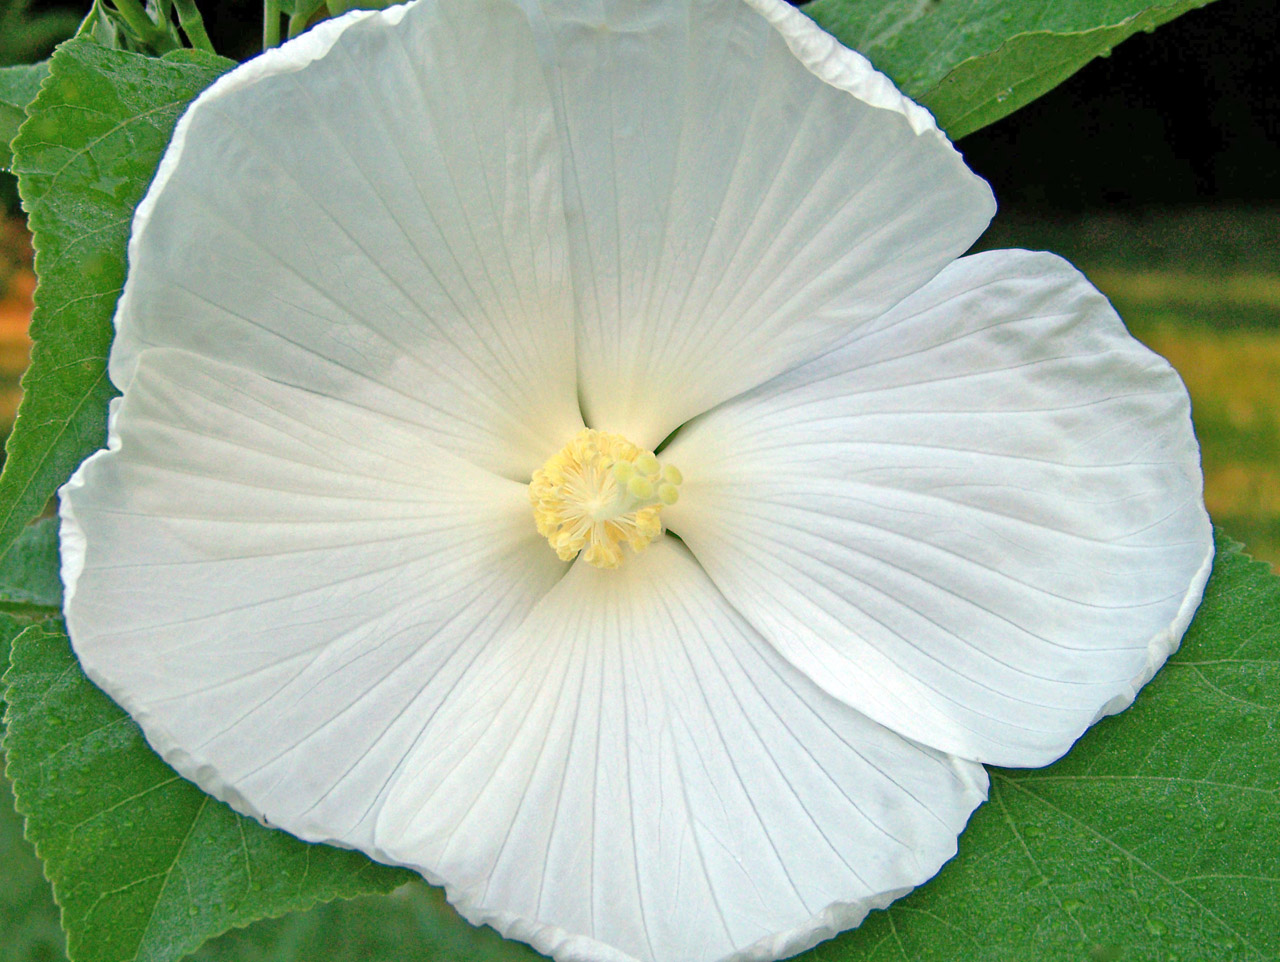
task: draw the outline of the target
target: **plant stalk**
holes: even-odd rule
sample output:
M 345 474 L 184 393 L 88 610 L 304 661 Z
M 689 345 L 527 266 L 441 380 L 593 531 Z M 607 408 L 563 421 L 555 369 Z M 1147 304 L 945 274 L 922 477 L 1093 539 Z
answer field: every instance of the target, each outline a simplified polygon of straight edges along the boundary
M 113 0 L 112 4 L 115 10 L 137 37 L 141 41 L 160 53 L 177 49 L 178 45 L 172 37 L 149 17 L 138 0 Z
M 202 16 L 194 0 L 173 0 L 178 15 L 179 23 L 191 46 L 211 53 L 215 53 L 214 47 L 206 31 Z
M 279 45 L 281 36 L 281 10 L 279 0 L 264 0 L 263 45 L 263 51 Z

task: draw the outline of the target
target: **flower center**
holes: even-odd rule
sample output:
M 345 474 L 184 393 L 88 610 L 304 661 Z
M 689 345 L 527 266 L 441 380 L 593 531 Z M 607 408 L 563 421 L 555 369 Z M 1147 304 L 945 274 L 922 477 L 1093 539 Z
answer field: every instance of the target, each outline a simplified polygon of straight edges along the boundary
M 623 560 L 622 543 L 626 543 L 637 553 L 662 531 L 659 515 L 662 507 L 677 502 L 682 475 L 673 465 L 662 465 L 652 452 L 644 451 L 620 435 L 585 428 L 533 475 L 528 489 L 538 530 L 562 560 L 570 561 L 581 552 L 587 563 L 600 568 L 617 568 Z

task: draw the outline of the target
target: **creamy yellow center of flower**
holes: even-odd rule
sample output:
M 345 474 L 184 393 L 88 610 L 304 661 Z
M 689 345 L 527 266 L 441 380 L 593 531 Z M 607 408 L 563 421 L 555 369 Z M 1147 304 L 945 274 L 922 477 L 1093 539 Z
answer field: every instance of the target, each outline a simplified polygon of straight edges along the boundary
M 682 475 L 672 464 L 663 465 L 652 452 L 644 451 L 620 435 L 585 428 L 533 475 L 529 488 L 537 528 L 562 560 L 571 560 L 580 553 L 588 564 L 603 568 L 616 568 L 623 562 L 623 543 L 639 553 L 663 530 L 659 516 L 662 507 L 677 502 Z

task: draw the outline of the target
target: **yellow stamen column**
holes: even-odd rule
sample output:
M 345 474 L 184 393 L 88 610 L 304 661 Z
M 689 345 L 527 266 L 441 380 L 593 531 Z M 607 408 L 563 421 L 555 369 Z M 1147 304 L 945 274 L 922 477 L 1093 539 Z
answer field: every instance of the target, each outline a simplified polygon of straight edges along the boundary
M 641 449 L 620 435 L 588 429 L 579 432 L 567 445 L 534 474 L 528 489 L 537 527 L 561 559 L 569 561 L 581 553 L 584 560 L 597 567 L 617 568 L 623 560 L 622 543 L 628 544 L 635 553 L 644 549 L 661 531 L 660 508 L 677 502 L 682 475 L 673 465 L 663 465 L 653 453 Z

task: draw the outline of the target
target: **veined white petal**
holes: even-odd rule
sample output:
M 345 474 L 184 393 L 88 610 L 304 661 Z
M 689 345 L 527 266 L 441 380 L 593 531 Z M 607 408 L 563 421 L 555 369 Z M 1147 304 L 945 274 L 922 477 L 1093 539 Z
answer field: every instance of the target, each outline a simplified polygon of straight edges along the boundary
M 928 110 L 903 95 L 888 77 L 874 70 L 868 70 L 868 61 L 860 54 L 845 47 L 808 17 L 785 0 L 744 0 L 767 18 L 785 39 L 792 51 L 814 74 L 825 82 L 850 93 L 869 104 L 902 113 L 917 133 L 938 132 L 937 125 Z
M 516 626 L 565 569 L 532 527 L 525 487 L 439 450 L 414 430 L 349 403 L 322 397 L 184 352 L 150 350 L 140 355 L 128 392 L 112 416 L 110 448 L 88 459 L 62 491 L 62 542 L 67 624 L 85 671 L 138 721 L 150 742 L 171 765 L 212 794 L 309 840 L 367 848 L 383 792 L 424 726 L 492 635 Z
M 356 847 L 445 883 L 462 912 L 569 962 L 638 959 L 672 962 L 778 958 L 829 936 L 931 876 L 955 852 L 955 837 L 986 791 L 982 767 L 907 742 L 824 693 L 774 651 L 735 613 L 682 546 L 663 538 L 616 572 L 575 564 L 568 575 L 533 528 L 524 488 L 438 450 L 417 433 L 365 411 L 179 351 L 147 351 L 112 417 L 110 448 L 89 459 L 62 491 L 67 620 L 86 672 L 131 713 L 166 761 L 220 799 L 306 839 Z
M 379 816 L 375 840 L 382 855 L 446 883 L 450 898 L 467 918 L 529 942 L 563 962 L 700 962 L 780 958 L 831 936 L 930 876 L 955 852 L 956 836 L 986 791 L 983 768 L 912 744 L 825 694 L 775 652 L 727 603 L 686 550 L 671 538 L 662 538 L 615 572 L 576 563 L 515 633 L 496 634 L 407 756 Z
M 828 691 L 905 736 L 964 757 L 1005 765 L 1042 766 L 1060 755 L 1099 715 L 1125 707 L 1178 643 L 1201 596 L 1214 551 L 1186 391 L 1169 365 L 1130 337 L 1108 303 L 1069 264 L 1051 255 L 1005 250 L 961 259 L 911 298 L 834 351 L 687 425 L 665 454 L 685 472 L 680 503 L 663 513 L 734 605 L 791 660 Z
M 920 108 L 907 102 L 870 64 L 771 0 L 748 5 L 740 0 L 525 0 L 545 15 L 541 50 L 563 144 L 571 253 L 579 317 L 578 358 L 584 413 L 591 426 L 622 433 L 642 446 L 652 446 L 683 421 L 826 349 L 846 331 L 881 314 L 969 247 L 995 211 L 991 195 Z
M 228 74 L 200 96 L 182 120 L 133 226 L 128 280 L 118 311 L 109 373 L 125 389 L 144 348 L 183 348 L 412 423 L 439 445 L 486 468 L 523 480 L 580 427 L 575 376 L 573 318 L 558 138 L 531 28 L 523 12 L 504 0 L 422 3 L 334 20 Z

